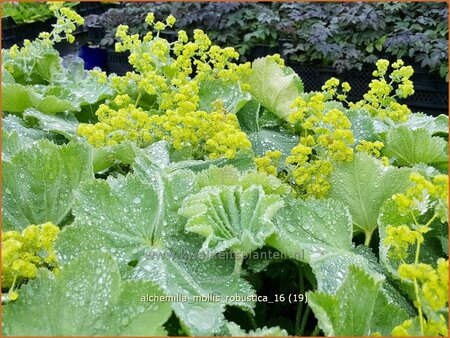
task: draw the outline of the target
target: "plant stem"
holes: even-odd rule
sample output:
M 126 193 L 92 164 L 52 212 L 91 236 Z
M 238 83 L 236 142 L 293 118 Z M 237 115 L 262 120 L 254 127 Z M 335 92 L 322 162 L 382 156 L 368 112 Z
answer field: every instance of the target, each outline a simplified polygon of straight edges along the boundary
M 429 227 L 433 221 L 437 218 L 438 214 L 434 214 L 432 218 L 425 224 L 425 227 Z
M 257 322 L 256 324 L 255 318 L 250 314 L 252 313 L 246 312 L 247 314 L 247 316 L 252 326 L 253 330 L 256 330 L 258 327 Z
M 419 292 L 419 288 L 417 278 L 414 278 L 413 281 L 417 307 L 418 310 L 420 327 L 422 336 L 424 335 L 424 321 L 422 308 L 420 300 Z M 416 266 L 419 262 L 420 256 L 420 249 L 421 243 L 418 239 L 417 241 L 417 245 L 415 255 L 415 259 L 414 263 Z M 434 214 L 432 218 L 426 223 L 424 227 L 426 228 L 434 221 L 438 214 Z M 418 228 L 420 226 L 419 225 L 413 213 L 411 213 L 415 223 Z
M 17 279 L 17 276 L 15 276 L 12 284 L 9 290 L 8 295 L 11 295 L 14 290 Z
M 303 307 L 303 302 L 299 302 L 296 313 L 295 322 L 295 327 L 294 329 L 295 335 L 300 336 L 301 334 L 300 330 L 301 318 Z M 298 264 L 299 280 L 299 290 L 300 294 L 304 294 L 304 281 L 303 274 L 301 270 L 301 266 L 299 265 Z
M 370 243 L 374 230 L 370 231 L 366 231 L 365 234 L 365 240 L 364 245 L 369 247 Z
M 139 92 L 139 94 L 135 103 L 136 108 L 137 107 L 140 101 L 142 96 L 142 92 Z
M 416 299 L 417 306 L 419 314 L 419 318 L 421 333 L 422 337 L 424 334 L 424 329 L 423 316 L 422 309 L 419 296 L 419 289 L 418 285 L 417 280 L 418 279 L 414 278 L 414 287 Z M 420 247 L 420 243 L 421 242 L 417 241 L 417 245 L 415 259 L 415 264 L 417 265 L 419 261 Z
M 314 329 L 311 335 L 312 336 L 317 336 L 319 333 L 320 329 L 318 324 L 317 324 Z
M 233 274 L 236 275 L 240 275 L 241 270 L 244 257 L 243 254 L 239 253 L 235 255 L 235 262 Z
M 302 320 L 300 328 L 300 331 L 299 336 L 301 336 L 305 333 L 304 332 L 306 326 L 307 320 L 309 316 L 311 309 L 308 305 L 307 308 L 305 310 Z

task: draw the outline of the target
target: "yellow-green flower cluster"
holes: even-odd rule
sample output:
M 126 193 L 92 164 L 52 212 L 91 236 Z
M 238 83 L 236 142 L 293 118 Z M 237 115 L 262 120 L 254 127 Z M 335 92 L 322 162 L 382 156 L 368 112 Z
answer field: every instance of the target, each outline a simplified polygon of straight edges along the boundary
M 146 19 L 147 24 L 157 31 L 156 36 L 150 31 L 141 40 L 138 34 L 128 35 L 128 26 L 121 25 L 117 28 L 116 37 L 121 41 L 116 44 L 116 52 L 130 51 L 129 62 L 138 73 L 128 74 L 124 77 L 114 77 L 112 84 L 119 94 L 129 93 L 129 87 L 139 88 L 136 94 L 138 98 L 143 94 L 156 95 L 160 110 L 179 110 L 184 113 L 196 111 L 199 102 L 198 91 L 201 81 L 216 79 L 221 79 L 225 81 L 239 81 L 251 74 L 251 66 L 249 62 L 239 65 L 232 61 L 238 59 L 239 55 L 233 47 L 222 48 L 212 44 L 208 36 L 200 29 L 194 30 L 192 42 L 185 31 L 178 31 L 178 40 L 173 43 L 159 37 L 159 32 L 175 24 L 175 19 L 172 15 L 167 18 L 166 23 L 156 22 L 153 13 L 149 13 Z M 248 84 L 241 83 L 242 89 L 248 89 Z
M 272 175 L 277 176 L 277 169 L 278 163 L 282 155 L 281 151 L 277 150 L 273 150 L 275 151 L 267 151 L 264 156 L 255 158 L 255 162 L 257 166 L 258 172 L 264 173 Z
M 404 66 L 403 60 L 399 60 L 391 65 L 393 70 L 386 80 L 389 66 L 389 61 L 382 59 L 376 62 L 377 70 L 373 71 L 373 76 L 378 77 L 369 84 L 369 91 L 363 96 L 363 100 L 356 103 L 349 103 L 350 108 L 363 108 L 368 110 L 372 115 L 382 119 L 389 118 L 395 122 L 402 122 L 406 121 L 411 111 L 406 105 L 398 103 L 396 98 L 406 98 L 414 93 L 413 83 L 410 79 L 414 72 L 412 66 Z M 394 90 L 395 84 L 398 87 Z
M 379 158 L 380 158 L 383 165 L 388 166 L 389 166 L 389 161 L 388 157 L 384 156 L 381 157 L 381 150 L 384 146 L 384 143 L 379 141 L 375 141 L 373 142 L 365 140 L 361 140 L 361 141 L 355 148 L 357 151 L 364 152 L 374 157 Z
M 266 57 L 267 59 L 275 61 L 281 68 L 283 68 L 285 67 L 285 63 L 284 59 L 279 55 L 281 54 L 275 53 L 277 54 L 269 55 Z
M 48 4 L 57 20 L 56 24 L 54 24 L 51 32 L 44 32 L 40 33 L 38 38 L 33 41 L 26 39 L 23 42 L 23 47 L 19 48 L 17 45 L 13 45 L 9 50 L 3 50 L 3 67 L 14 77 L 20 77 L 24 75 L 27 80 L 30 79 L 30 74 L 34 72 L 37 65 L 36 60 L 37 56 L 44 54 L 44 50 L 54 55 L 55 52 L 52 46 L 57 42 L 67 39 L 71 44 L 75 39 L 72 34 L 76 28 L 76 25 L 80 25 L 84 23 L 84 19 L 71 9 L 63 6 L 63 2 L 52 2 Z
M 448 261 L 442 258 L 438 259 L 436 268 L 428 264 L 420 263 L 420 248 L 425 239 L 423 235 L 432 229 L 430 227 L 439 216 L 442 222 L 446 222 L 448 217 L 448 175 L 437 175 L 430 180 L 418 173 L 412 173 L 409 178 L 414 184 L 403 194 L 396 194 L 391 197 L 396 204 L 399 213 L 403 215 L 411 215 L 411 225 L 389 226 L 385 229 L 387 235 L 383 243 L 389 247 L 389 256 L 401 262 L 398 268 L 398 275 L 401 280 L 413 283 L 415 296 L 414 304 L 418 311 L 418 316 L 415 320 L 420 328 L 421 335 L 448 335 L 448 327 L 440 312 L 448 306 Z M 392 335 L 409 335 L 414 332 L 413 321 L 406 321 L 392 330 Z M 430 208 L 434 208 L 434 215 L 427 220 L 426 224 L 419 224 L 416 214 L 425 215 Z M 407 259 L 411 256 L 410 247 L 416 245 L 413 263 L 407 263 Z M 424 307 L 428 308 L 427 319 L 424 315 Z M 431 310 L 433 314 L 429 315 Z
M 57 20 L 55 25 L 54 23 L 53 28 L 51 33 L 44 32 L 40 34 L 40 38 L 45 40 L 49 40 L 53 42 L 59 42 L 65 38 L 69 43 L 73 43 L 76 40 L 72 33 L 76 30 L 76 25 L 84 25 L 84 18 L 82 17 L 73 10 L 67 7 L 63 7 L 64 2 L 55 2 L 51 1 L 53 2 L 48 2 L 49 8 L 53 13 Z
M 11 288 L 11 293 L 18 283 L 26 279 L 35 278 L 38 267 L 55 267 L 57 263 L 54 242 L 60 230 L 58 227 L 49 222 L 41 225 L 30 225 L 21 232 L 13 231 L 2 232 L 2 288 Z M 17 298 L 17 294 L 14 293 L 12 298 Z
M 145 147 L 154 142 L 162 140 L 168 141 L 176 151 L 181 149 L 194 158 L 202 158 L 206 156 L 211 159 L 223 157 L 234 158 L 238 150 L 252 147 L 245 133 L 241 131 L 236 115 L 228 114 L 224 111 L 216 111 L 209 113 L 202 111 L 193 111 L 182 113 L 171 110 L 167 110 L 163 115 L 152 114 L 130 103 L 130 98 L 124 94 L 114 100 L 115 105 L 124 105 L 116 110 L 102 103 L 96 113 L 100 122 L 93 124 L 80 124 L 78 128 L 78 135 L 86 137 L 87 141 L 97 147 L 113 145 L 129 140 L 134 142 L 141 147 Z
M 437 316 L 437 319 L 431 318 L 427 320 L 423 319 L 423 335 L 429 337 L 444 336 L 448 336 L 448 330 L 447 321 L 445 317 L 441 314 Z M 409 336 L 417 336 L 417 332 L 415 329 L 414 320 L 409 319 L 404 321 L 401 325 L 396 326 L 391 332 L 392 336 L 404 337 Z
M 439 257 L 435 268 L 428 264 L 421 263 L 407 264 L 401 264 L 398 269 L 399 276 L 404 280 L 410 281 L 414 282 L 417 297 L 414 303 L 419 310 L 419 315 L 418 319 L 422 335 L 431 336 L 448 336 L 448 324 L 441 312 L 448 308 L 448 260 Z M 393 329 L 392 335 L 397 336 L 410 336 L 410 329 L 412 329 L 413 320 L 408 320 Z M 430 310 L 434 312 L 434 316 L 429 316 L 425 319 L 422 314 L 422 306 L 427 306 Z
M 341 110 L 333 109 L 326 111 L 325 106 L 325 97 L 323 93 L 313 94 L 307 101 L 301 97 L 296 98 L 290 107 L 294 110 L 289 117 L 289 122 L 295 125 L 299 125 L 304 135 L 300 139 L 299 144 L 292 149 L 290 157 L 288 156 L 286 162 L 295 166 L 292 172 L 294 178 L 297 185 L 302 186 L 305 193 L 318 197 L 325 197 L 331 187 L 329 181 L 329 177 L 333 171 L 332 160 L 337 161 L 351 161 L 353 158 L 353 150 L 351 146 L 354 144 L 354 140 L 353 135 L 350 129 L 351 125 L 349 120 Z M 328 85 L 330 88 L 336 84 L 331 82 Z
M 418 173 L 412 173 L 409 178 L 414 184 L 404 193 L 399 193 L 392 196 L 401 214 L 405 215 L 411 212 L 419 212 L 419 214 L 424 214 L 429 208 L 434 207 L 437 215 L 444 221 L 446 221 L 448 217 L 448 175 L 441 174 L 434 176 L 431 180 L 427 180 L 425 177 Z
M 145 22 L 149 25 L 153 25 L 157 31 L 161 31 L 169 27 L 171 28 L 175 23 L 176 22 L 176 18 L 174 16 L 170 15 L 168 16 L 166 20 L 166 24 L 162 23 L 164 22 L 159 21 L 155 23 L 154 21 L 155 19 L 154 13 L 148 13 L 146 17 Z
M 63 6 L 63 2 L 50 2 L 50 8 L 57 19 L 57 23 L 53 25 L 53 29 L 50 33 L 46 32 L 40 33 L 39 38 L 32 41 L 25 39 L 23 43 L 23 47 L 19 48 L 16 44 L 9 49 L 4 51 L 3 67 L 15 77 L 15 73 L 19 76 L 31 74 L 36 66 L 36 55 L 42 55 L 44 49 L 54 54 L 53 46 L 55 42 L 59 42 L 66 38 L 71 44 L 75 39 L 72 33 L 76 29 L 76 25 L 80 25 L 84 23 L 84 19 L 71 9 Z
M 106 72 L 101 71 L 99 68 L 95 68 L 89 71 L 89 73 L 95 77 L 97 77 L 97 79 L 99 84 L 106 84 L 108 81 L 108 77 L 106 73 Z
M 421 300 L 431 307 L 432 311 L 437 311 L 445 307 L 448 301 L 448 260 L 441 258 L 437 260 L 437 269 L 433 268 L 431 265 L 422 263 L 412 264 L 401 264 L 398 269 L 399 276 L 403 279 L 413 281 L 415 278 L 420 284 L 420 290 Z
M 448 307 L 448 261 L 440 257 L 437 261 L 437 267 L 433 268 L 431 265 L 419 262 L 419 257 L 420 247 L 424 240 L 423 234 L 430 230 L 429 225 L 434 218 L 432 218 L 426 225 L 421 226 L 416 223 L 417 230 L 410 229 L 407 225 L 402 225 L 397 227 L 387 226 L 387 235 L 385 239 L 385 244 L 389 246 L 389 256 L 402 262 L 398 268 L 398 276 L 404 281 L 408 281 L 414 284 L 415 297 L 414 304 L 418 311 L 417 321 L 419 322 L 420 330 L 422 335 L 435 335 L 443 334 L 448 335 L 448 329 L 445 319 L 443 321 L 439 312 Z M 412 321 L 406 321 L 394 328 L 392 332 L 393 336 L 410 336 L 409 331 L 412 327 Z M 411 245 L 416 245 L 415 261 L 410 264 L 404 262 L 408 255 L 408 250 Z M 436 314 L 425 319 L 423 313 L 423 307 L 425 306 Z M 435 319 L 439 316 L 439 320 Z
M 329 180 L 334 168 L 330 161 L 326 160 L 317 159 L 309 162 L 303 163 L 301 166 L 299 165 L 292 171 L 295 181 L 298 186 L 303 187 L 302 191 L 308 195 L 320 198 L 326 197 L 326 196 L 331 189 L 331 184 Z
M 348 82 L 344 82 L 340 83 L 340 80 L 333 77 L 328 80 L 325 83 L 321 88 L 325 95 L 330 99 L 336 97 L 338 100 L 348 102 L 346 101 L 348 92 L 351 90 L 351 86 Z
M 429 231 L 431 228 L 423 226 L 416 230 L 411 229 L 408 225 L 404 224 L 399 226 L 388 226 L 386 229 L 386 236 L 384 242 L 385 245 L 389 246 L 389 256 L 395 259 L 402 260 L 408 256 L 408 252 L 409 248 L 417 243 L 421 244 L 424 240 L 423 234 Z

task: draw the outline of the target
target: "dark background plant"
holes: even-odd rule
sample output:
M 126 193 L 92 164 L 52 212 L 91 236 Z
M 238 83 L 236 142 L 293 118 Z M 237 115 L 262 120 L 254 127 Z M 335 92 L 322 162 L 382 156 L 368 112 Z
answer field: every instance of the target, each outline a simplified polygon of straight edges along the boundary
M 115 42 L 115 32 L 118 24 L 125 24 L 129 26 L 132 33 L 145 34 L 147 27 L 144 19 L 148 12 L 154 12 L 157 20 L 164 20 L 170 13 L 177 18 L 176 28 L 185 30 L 190 33 L 195 29 L 200 28 L 206 31 L 212 40 L 219 45 L 235 46 L 242 55 L 248 56 L 255 45 L 260 44 L 266 44 L 272 47 L 277 47 L 278 32 L 275 28 L 281 19 L 277 10 L 278 4 L 274 3 L 203 3 L 158 2 L 154 3 L 126 3 L 120 8 L 111 9 L 101 15 L 88 17 L 85 24 L 103 28 L 105 32 L 104 37 L 101 42 L 101 46 L 112 46 Z
M 347 70 L 353 68 L 361 69 L 365 63 L 373 63 L 380 57 L 392 59 L 407 57 L 409 62 L 418 62 L 423 69 L 427 67 L 433 71 L 438 71 L 443 78 L 448 72 L 448 30 L 447 26 L 448 10 L 446 3 L 439 2 L 423 3 L 314 3 L 281 3 L 280 9 L 282 20 L 278 27 L 282 31 L 289 37 L 290 41 L 283 43 L 284 55 L 292 60 L 309 63 L 313 62 L 334 66 L 339 71 Z
M 418 3 L 406 2 L 387 3 L 375 2 L 340 2 L 326 3 L 318 2 L 257 3 L 241 2 L 224 3 L 212 2 L 153 2 L 149 3 L 122 3 L 121 7 L 112 9 L 96 18 L 96 24 L 104 29 L 105 35 L 101 42 L 102 46 L 112 46 L 115 41 L 115 29 L 119 23 L 129 25 L 132 33 L 144 34 L 147 28 L 143 20 L 148 12 L 154 12 L 161 21 L 170 14 L 174 15 L 178 21 L 176 27 L 190 32 L 197 27 L 206 31 L 214 42 L 220 45 L 234 46 L 245 57 L 250 57 L 256 46 L 262 44 L 272 47 L 279 47 L 284 57 L 292 61 L 311 64 L 329 65 L 335 67 L 338 72 L 355 68 L 360 70 L 366 64 L 372 64 L 381 57 L 391 59 L 404 58 L 434 72 L 439 72 L 443 78 L 448 74 L 448 30 L 447 26 L 448 10 L 445 2 Z

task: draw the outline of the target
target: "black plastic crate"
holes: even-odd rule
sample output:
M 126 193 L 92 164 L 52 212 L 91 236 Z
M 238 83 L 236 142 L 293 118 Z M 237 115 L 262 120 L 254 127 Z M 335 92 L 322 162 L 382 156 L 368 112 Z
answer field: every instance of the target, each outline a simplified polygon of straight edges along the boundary
M 105 9 L 104 5 L 100 2 L 80 2 L 77 6 L 76 10 L 78 14 L 84 17 L 88 15 L 95 14 L 99 14 L 104 13 Z
M 337 73 L 335 69 L 331 67 L 323 66 L 312 65 L 302 64 L 294 62 L 286 62 L 286 65 L 290 67 L 299 75 L 302 80 L 304 85 L 304 89 L 306 92 L 313 91 L 320 91 L 325 81 L 332 77 L 337 77 Z
M 264 57 L 270 55 L 272 55 L 278 52 L 278 49 L 269 45 L 256 44 L 251 50 L 250 54 L 248 58 L 248 61 L 252 61 L 258 58 Z
M 2 48 L 8 49 L 9 48 L 16 43 L 16 39 L 13 28 L 15 24 L 12 18 L 10 17 L 5 17 L 3 18 L 2 19 Z
M 123 75 L 127 72 L 129 71 L 133 71 L 133 70 L 132 66 L 128 63 L 129 52 L 126 52 L 118 53 L 113 50 L 108 50 L 107 55 L 107 69 L 108 73 L 115 73 L 118 75 Z
M 25 39 L 32 40 L 37 38 L 41 32 L 49 32 L 53 29 L 52 25 L 56 22 L 56 18 L 51 18 L 44 21 L 37 21 L 32 23 L 20 25 L 14 25 L 13 28 L 17 43 L 22 44 Z

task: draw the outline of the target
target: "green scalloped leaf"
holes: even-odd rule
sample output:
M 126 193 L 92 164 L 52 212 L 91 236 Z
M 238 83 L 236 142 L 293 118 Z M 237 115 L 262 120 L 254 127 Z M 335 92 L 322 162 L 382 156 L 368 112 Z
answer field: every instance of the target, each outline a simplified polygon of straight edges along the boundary
M 407 126 L 399 126 L 401 127 L 391 129 L 388 133 L 383 154 L 391 158 L 393 158 L 398 165 L 405 165 L 409 166 L 420 163 L 436 165 L 444 165 L 448 168 L 448 144 L 444 139 L 438 136 L 432 136 L 432 133 L 426 129 L 420 128 L 414 130 Z
M 27 108 L 32 106 L 32 100 L 31 96 L 33 92 L 28 89 L 24 86 L 16 83 L 10 84 L 2 84 L 2 110 L 8 112 L 17 113 L 21 113 Z
M 288 68 L 284 70 L 274 61 L 267 58 L 256 59 L 252 64 L 253 73 L 247 80 L 251 87 L 250 92 L 254 98 L 258 99 L 264 107 L 271 111 L 280 118 L 286 120 L 292 111 L 290 106 L 296 97 L 304 90 L 300 79 L 297 74 Z
M 240 326 L 233 322 L 228 322 L 227 327 L 230 332 L 231 336 L 237 336 L 239 337 L 248 336 L 252 337 L 257 336 L 263 337 L 266 336 L 270 337 L 283 336 L 288 336 L 287 331 L 278 327 L 268 327 L 264 326 L 263 328 L 258 328 L 254 330 L 251 330 L 247 332 L 240 327 Z
M 32 118 L 37 120 L 39 128 L 46 132 L 50 132 L 64 136 L 67 140 L 81 140 L 77 135 L 77 127 L 79 123 L 77 119 L 73 115 L 69 113 L 57 113 L 54 115 L 43 114 L 43 113 L 35 109 L 26 109 L 23 114 L 23 117 L 26 119 Z
M 164 215 L 164 203 L 157 186 L 148 184 L 133 173 L 125 177 L 121 176 L 117 178 L 110 177 L 106 180 L 93 180 L 82 185 L 77 193 L 73 208 L 73 213 L 75 217 L 75 223 L 64 228 L 58 237 L 56 245 L 61 261 L 69 261 L 84 251 L 99 249 L 109 253 L 121 264 L 126 264 L 134 259 L 134 255 L 142 255 L 145 249 L 161 244 L 161 234 Z
M 41 130 L 36 129 L 28 127 L 22 119 L 14 115 L 8 115 L 2 119 L 2 132 L 6 131 L 10 133 L 13 132 L 17 132 L 20 137 L 24 137 L 29 138 L 35 140 L 39 140 L 46 137 L 46 133 Z
M 308 200 L 304 201 L 291 198 L 283 208 L 278 211 L 273 220 L 276 230 L 272 236 L 267 241 L 268 244 L 291 257 L 304 262 L 310 263 L 328 253 L 349 253 L 352 249 L 352 220 L 348 209 L 341 203 L 331 199 L 325 200 Z
M 376 280 L 359 267 L 351 266 L 350 271 L 343 283 L 334 295 L 320 292 L 308 292 L 308 302 L 319 322 L 319 326 L 324 332 L 326 336 L 366 336 L 377 333 L 383 336 L 389 336 L 393 328 L 409 318 L 409 315 L 401 308 L 395 304 L 387 301 L 381 290 L 382 280 Z
M 10 132 L 2 131 L 2 161 L 10 161 L 13 155 L 20 150 L 29 146 L 33 143 L 33 140 L 25 136 L 20 137 L 18 133 L 14 131 Z
M 149 250 L 142 260 L 138 263 L 131 277 L 151 281 L 163 288 L 166 295 L 180 297 L 171 302 L 172 309 L 180 320 L 185 332 L 192 336 L 221 335 L 226 334 L 226 321 L 223 313 L 227 306 L 237 306 L 251 313 L 255 302 L 244 298 L 254 296 L 255 292 L 250 284 L 243 279 L 233 273 L 234 263 L 232 259 L 222 259 L 216 258 L 207 260 L 198 254 L 198 245 L 185 235 L 167 246 L 171 249 L 155 249 Z M 245 299 L 233 299 L 236 295 Z M 207 297 L 203 299 L 194 297 Z M 180 296 L 187 297 L 183 300 Z M 220 297 L 215 299 L 214 295 Z
M 58 225 L 71 210 L 74 194 L 81 182 L 93 177 L 92 164 L 92 154 L 89 146 L 83 143 L 71 143 L 67 145 L 59 146 L 47 140 L 41 140 L 27 148 L 19 151 L 13 156 L 10 162 L 4 162 L 2 168 L 3 214 L 3 230 L 21 230 L 31 224 L 42 224 L 50 221 Z
M 250 94 L 241 90 L 239 84 L 235 82 L 225 82 L 219 79 L 220 80 L 210 80 L 202 82 L 199 91 L 199 95 L 200 99 L 199 104 L 199 109 L 204 111 L 211 112 L 213 109 L 212 105 L 215 100 L 222 100 L 225 108 L 227 112 L 235 114 L 251 99 Z
M 2 88 L 2 109 L 7 112 L 14 113 L 21 113 L 28 108 L 35 108 L 43 113 L 54 114 L 59 112 L 79 110 L 79 106 L 68 98 L 45 94 L 41 94 L 32 86 L 25 86 L 16 83 L 14 84 L 5 84 Z
M 351 130 L 355 140 L 355 144 L 359 144 L 363 140 L 370 141 L 374 141 L 378 139 L 375 134 L 374 121 L 373 119 L 367 111 L 363 109 L 351 109 L 346 111 L 346 115 L 349 119 L 351 123 Z
M 349 208 L 355 226 L 354 230 L 357 232 L 363 232 L 370 235 L 378 226 L 377 220 L 382 206 L 386 200 L 390 198 L 393 194 L 405 191 L 410 184 L 409 178 L 410 170 L 405 168 L 384 167 L 380 161 L 364 153 L 356 153 L 352 162 L 342 162 L 335 165 L 335 169 L 331 178 L 332 189 L 329 197 L 342 202 Z
M 257 185 L 261 186 L 266 194 L 276 194 L 282 196 L 287 196 L 293 193 L 291 187 L 283 182 L 275 176 L 255 171 L 249 171 L 242 173 L 233 166 L 229 165 L 222 167 L 212 166 L 208 169 L 198 173 L 196 180 L 199 188 L 210 186 L 219 186 L 224 185 L 228 186 L 233 185 L 239 185 L 246 189 L 253 185 Z
M 286 157 L 290 155 L 292 148 L 298 145 L 298 140 L 299 140 L 297 136 L 290 135 L 283 131 L 278 129 L 261 129 L 256 132 L 248 133 L 248 138 L 252 144 L 252 148 L 256 156 L 264 156 L 267 151 L 272 151 L 277 150 L 281 151 L 282 155 L 280 159 L 281 166 L 285 161 Z
M 185 227 L 186 231 L 198 234 L 206 238 L 203 247 L 204 252 L 218 253 L 227 249 L 240 254 L 248 254 L 254 250 L 263 246 L 266 238 L 273 233 L 273 224 L 271 219 L 274 215 L 283 205 L 282 199 L 276 195 L 266 195 L 262 187 L 254 185 L 245 190 L 240 186 L 212 186 L 203 188 L 199 193 L 188 196 L 183 203 L 179 213 L 188 219 Z
M 371 253 L 366 252 L 359 247 L 355 249 L 352 240 L 352 221 L 348 209 L 341 203 L 335 200 L 312 200 L 303 201 L 290 198 L 283 209 L 278 211 L 274 218 L 275 232 L 267 241 L 267 243 L 289 257 L 309 264 L 311 267 L 317 281 L 317 290 L 325 293 L 334 294 L 342 284 L 349 271 L 350 265 L 356 265 L 371 275 L 377 275 L 383 272 L 381 267 Z M 410 312 L 410 308 L 403 297 L 388 283 L 384 283 L 382 292 L 387 298 Z
M 82 106 L 87 105 L 91 105 L 109 97 L 114 93 L 108 85 L 99 84 L 96 78 L 86 72 L 87 75 L 77 83 L 67 77 L 62 77 L 62 80 L 56 81 L 49 86 L 39 85 L 24 85 L 17 83 L 3 84 L 2 89 L 2 109 L 7 112 L 20 114 L 28 108 L 33 108 L 45 114 L 54 114 L 68 111 L 73 112 L 80 111 Z
M 432 135 L 439 134 L 448 135 L 449 120 L 447 115 L 439 115 L 436 117 L 431 116 L 421 113 L 412 113 L 404 124 L 414 130 L 421 128 L 428 130 Z
M 162 326 L 171 315 L 170 305 L 162 302 L 145 302 L 141 300 L 142 295 L 149 294 L 159 296 L 163 295 L 162 290 L 150 282 L 138 281 L 121 281 L 119 272 L 115 262 L 108 254 L 97 252 L 88 252 L 67 264 L 61 269 L 57 279 L 48 270 L 40 270 L 37 278 L 31 281 L 20 289 L 20 296 L 18 300 L 3 306 L 2 312 L 3 333 L 8 336 L 72 336 L 143 335 L 150 336 L 164 333 Z
M 140 150 L 130 141 L 126 141 L 115 145 L 107 146 L 99 148 L 93 148 L 94 155 L 93 162 L 95 172 L 99 172 L 105 170 L 118 163 L 131 165 Z

